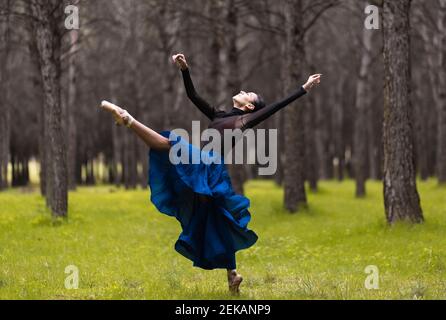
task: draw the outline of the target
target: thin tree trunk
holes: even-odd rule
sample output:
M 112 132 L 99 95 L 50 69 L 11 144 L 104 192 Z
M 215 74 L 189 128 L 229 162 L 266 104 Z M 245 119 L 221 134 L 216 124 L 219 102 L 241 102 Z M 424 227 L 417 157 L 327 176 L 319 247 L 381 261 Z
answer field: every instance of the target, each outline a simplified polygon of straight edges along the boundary
M 137 178 L 137 167 L 136 158 L 137 148 L 135 136 L 131 135 L 130 131 L 125 131 L 125 140 L 124 163 L 125 167 L 124 174 L 124 181 L 126 189 L 135 189 L 138 183 Z M 122 129 L 127 129 L 126 127 Z
M 67 147 L 68 161 L 68 186 L 69 190 L 76 190 L 76 150 L 77 142 L 76 140 L 77 134 L 75 118 L 76 110 L 76 52 L 79 33 L 76 29 L 70 31 L 69 37 L 70 46 L 68 62 L 68 82 L 67 103 L 68 125 Z
M 364 197 L 366 194 L 367 160 L 368 143 L 367 130 L 367 122 L 373 121 L 371 118 L 367 119 L 367 116 L 369 107 L 368 103 L 369 87 L 368 88 L 370 68 L 372 59 L 371 55 L 372 33 L 374 31 L 363 28 L 362 43 L 362 52 L 359 75 L 356 91 L 356 113 L 354 135 L 353 158 L 353 162 L 356 185 L 356 197 Z
M 410 30 L 409 15 L 411 0 L 384 0 L 383 16 L 385 81 L 384 100 L 384 120 L 383 131 L 384 153 L 384 203 L 386 216 L 388 223 L 392 224 L 400 220 L 405 220 L 416 223 L 424 221 L 420 204 L 420 200 L 416 186 L 416 178 L 414 162 L 414 155 L 410 92 Z
M 370 179 L 376 180 L 380 180 L 382 175 L 381 172 L 381 164 L 380 157 L 381 143 L 380 145 L 381 140 L 379 132 L 377 128 L 377 124 L 382 122 L 377 120 L 378 115 L 375 109 L 375 104 L 370 103 L 369 107 L 367 111 L 367 117 L 370 121 L 367 121 L 368 150 L 369 162 L 369 175 Z M 372 101 L 369 96 L 370 101 Z
M 329 130 L 328 126 L 329 120 L 330 115 L 325 112 L 324 107 L 322 100 L 318 94 L 313 95 L 313 107 L 316 113 L 315 120 L 315 131 L 316 151 L 316 155 L 318 163 L 317 165 L 318 169 L 318 176 L 322 179 L 328 179 L 331 177 L 330 173 L 331 171 L 330 158 L 328 146 L 328 134 Z
M 283 112 L 279 112 L 276 116 L 275 121 L 276 119 L 275 126 L 277 129 L 278 134 L 277 159 L 277 170 L 274 176 L 274 179 L 277 185 L 281 186 L 283 183 L 284 161 L 284 151 L 283 153 L 285 141 L 284 140 L 285 133 L 284 132 L 284 114 Z
M 223 0 L 216 0 L 214 1 L 210 1 L 208 9 L 209 15 L 214 18 L 211 22 L 211 28 L 212 36 L 210 40 L 210 52 L 209 61 L 211 61 L 208 81 L 206 82 L 208 85 L 207 92 L 209 92 L 209 96 L 216 102 L 220 101 L 220 96 L 223 88 L 222 79 L 222 67 L 221 56 L 224 44 L 224 33 L 221 20 L 221 12 L 224 7 Z
M 0 52 L 1 61 L 0 64 L 0 104 L 1 108 L 0 115 L 0 191 L 8 187 L 8 168 L 9 158 L 10 136 L 10 110 L 8 92 L 9 94 L 9 85 L 7 65 L 10 48 L 10 0 L 6 1 L 6 15 L 5 22 L 0 22 L 0 35 L 3 39 L 4 47 L 3 53 Z
M 275 180 L 278 186 L 282 186 L 284 181 L 285 153 L 285 138 L 286 134 L 285 129 L 285 112 L 280 112 L 275 116 L 276 122 L 276 127 L 278 131 L 278 152 L 277 156 L 278 166 L 277 171 L 275 175 Z M 288 67 L 287 63 L 284 59 L 280 59 L 280 89 L 279 96 L 285 96 L 288 94 L 287 87 L 287 82 L 288 72 L 287 67 Z M 278 42 L 279 47 L 281 55 L 284 56 L 286 55 L 287 47 L 287 43 L 283 41 Z M 287 9 L 285 5 L 283 9 L 284 15 Z
M 317 192 L 318 184 L 318 169 L 317 165 L 318 163 L 316 146 L 315 135 L 315 120 L 316 114 L 314 106 L 314 100 L 312 96 L 310 96 L 302 103 L 306 105 L 307 112 L 305 114 L 305 137 L 306 141 L 305 143 L 306 147 L 305 160 L 305 179 L 308 181 L 311 191 Z
M 344 128 L 344 116 L 345 94 L 345 89 L 346 83 L 345 78 L 342 77 L 334 87 L 335 90 L 334 95 L 335 98 L 333 103 L 332 118 L 332 133 L 334 154 L 335 164 L 332 169 L 335 177 L 338 181 L 344 181 L 345 159 L 345 155 Z

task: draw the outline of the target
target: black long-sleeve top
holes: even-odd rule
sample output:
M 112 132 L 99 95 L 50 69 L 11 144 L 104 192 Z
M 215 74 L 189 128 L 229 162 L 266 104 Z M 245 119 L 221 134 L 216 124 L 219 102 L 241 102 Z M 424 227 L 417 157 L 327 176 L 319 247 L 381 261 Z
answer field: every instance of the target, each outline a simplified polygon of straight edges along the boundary
M 248 128 L 252 128 L 286 106 L 307 93 L 307 92 L 302 86 L 298 88 L 287 97 L 275 103 L 266 106 L 257 111 L 250 112 L 246 112 L 240 109 L 233 107 L 230 112 L 226 112 L 218 110 L 201 97 L 200 97 L 196 91 L 190 75 L 189 68 L 182 71 L 184 83 L 187 95 L 189 98 L 205 116 L 211 120 L 209 127 L 218 130 L 223 135 L 225 129 L 240 129 L 243 131 Z

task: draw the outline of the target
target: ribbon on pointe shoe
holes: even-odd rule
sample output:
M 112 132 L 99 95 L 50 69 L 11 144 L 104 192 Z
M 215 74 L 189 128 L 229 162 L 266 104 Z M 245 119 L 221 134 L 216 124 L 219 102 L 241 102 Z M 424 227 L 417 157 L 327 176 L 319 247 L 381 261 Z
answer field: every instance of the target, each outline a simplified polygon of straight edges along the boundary
M 126 111 L 125 112 L 122 117 L 123 117 L 123 121 L 126 126 L 126 127 L 130 128 L 131 124 L 134 122 L 134 118 Z

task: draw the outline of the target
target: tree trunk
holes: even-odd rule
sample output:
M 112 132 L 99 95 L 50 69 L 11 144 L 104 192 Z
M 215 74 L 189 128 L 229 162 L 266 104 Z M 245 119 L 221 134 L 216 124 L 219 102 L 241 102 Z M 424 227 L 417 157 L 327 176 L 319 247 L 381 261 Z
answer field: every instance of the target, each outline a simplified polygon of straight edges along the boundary
M 305 141 L 306 150 L 305 157 L 305 178 L 308 182 L 310 188 L 312 192 L 317 192 L 318 182 L 318 157 L 317 153 L 316 132 L 316 112 L 314 95 L 309 95 L 302 103 L 306 105 L 305 109 L 308 111 L 305 114 Z M 314 74 L 315 67 L 311 66 L 311 73 Z
M 292 213 L 298 211 L 301 206 L 306 207 L 307 201 L 304 183 L 304 163 L 305 159 L 304 154 L 305 145 L 304 128 L 304 105 L 297 106 L 293 104 L 285 111 L 285 157 L 284 180 L 284 200 L 285 208 Z M 286 0 L 286 12 L 287 62 L 288 74 L 286 86 L 288 90 L 293 90 L 302 80 L 300 77 L 303 71 L 303 62 L 305 61 L 304 42 L 303 13 L 302 4 L 302 0 Z
M 124 136 L 125 136 L 124 164 L 125 168 L 124 173 L 124 183 L 126 189 L 135 189 L 138 183 L 137 174 L 137 162 L 136 164 L 137 151 L 136 138 L 131 133 L 127 131 Z M 128 128 L 123 128 L 126 129 Z
M 239 55 L 237 47 L 238 29 L 238 14 L 236 5 L 234 0 L 229 0 L 227 3 L 226 22 L 227 32 L 226 30 L 227 38 L 227 45 L 226 43 L 227 51 L 226 53 L 227 57 L 228 71 L 226 85 L 228 93 L 233 94 L 238 91 L 241 87 L 239 72 Z M 244 190 L 243 185 L 246 179 L 244 165 L 240 164 L 233 164 L 228 166 L 232 184 L 234 191 L 238 194 L 244 194 Z
M 67 143 L 68 165 L 68 186 L 69 190 L 76 190 L 76 147 L 77 143 L 76 138 L 77 135 L 75 117 L 77 105 L 76 104 L 76 51 L 79 34 L 78 30 L 70 30 L 69 40 L 70 45 L 68 61 L 68 80 L 67 103 L 68 125 Z
M 345 124 L 344 117 L 345 94 L 345 90 L 346 82 L 343 76 L 334 87 L 334 97 L 332 115 L 332 134 L 331 134 L 333 141 L 333 161 L 332 170 L 335 177 L 338 181 L 344 181 L 345 161 L 345 151 L 344 130 Z
M 175 126 L 175 114 L 172 107 L 175 96 L 173 93 L 175 90 L 175 80 L 177 80 L 178 74 L 178 70 L 173 66 L 169 56 L 172 54 L 173 46 L 178 39 L 178 34 L 180 31 L 181 19 L 173 14 L 170 7 L 171 1 L 163 1 L 160 7 L 159 15 L 161 18 L 157 25 L 158 29 L 161 48 L 163 54 L 161 56 L 162 61 L 161 64 L 164 67 L 165 71 L 161 80 L 163 90 L 162 94 L 163 116 L 163 126 L 164 130 L 172 130 Z M 169 20 L 169 24 L 165 22 Z
M 362 43 L 362 52 L 359 75 L 356 91 L 356 113 L 354 133 L 353 158 L 353 162 L 356 185 L 356 197 L 364 197 L 366 194 L 366 186 L 365 186 L 367 174 L 367 152 L 368 150 L 367 123 L 372 121 L 372 118 L 367 119 L 369 98 L 368 96 L 370 91 L 368 86 L 369 80 L 370 67 L 372 59 L 371 54 L 372 35 L 373 31 L 363 28 Z
M 317 157 L 315 137 L 315 110 L 313 106 L 313 97 L 308 97 L 309 99 L 302 103 L 307 106 L 306 107 L 307 112 L 305 114 L 305 144 L 306 148 L 305 159 L 305 180 L 307 180 L 310 188 L 312 192 L 317 192 L 318 176 L 318 169 L 317 165 L 318 161 Z
M 438 103 L 437 107 L 438 111 L 438 143 L 437 166 L 438 179 L 440 184 L 446 184 L 446 0 L 440 0 L 440 8 L 437 25 L 438 29 L 438 42 L 439 46 L 438 50 L 439 54 L 439 68 L 434 72 L 438 72 Z
M 367 135 L 369 163 L 369 175 L 370 179 L 377 180 L 381 180 L 382 174 L 381 163 L 380 159 L 381 145 L 381 137 L 378 126 L 379 126 L 381 122 L 377 120 L 379 115 L 376 109 L 375 104 L 370 103 L 369 107 L 367 111 L 367 116 L 369 120 L 367 123 Z
M 326 112 L 320 95 L 317 94 L 313 96 L 313 107 L 316 113 L 315 120 L 315 129 L 316 153 L 318 172 L 318 176 L 322 179 L 328 179 L 332 176 L 330 174 L 331 168 L 329 155 L 328 148 L 328 131 L 329 133 L 328 125 L 330 114 Z
M 275 125 L 277 129 L 278 133 L 278 138 L 277 163 L 277 171 L 274 178 L 277 185 L 282 186 L 284 181 L 285 155 L 285 138 L 286 134 L 285 129 L 285 112 L 278 112 L 275 117 Z M 278 99 L 289 94 L 287 86 L 288 71 L 287 68 L 288 67 L 287 63 L 284 59 L 280 59 L 279 64 L 280 77 L 279 94 L 281 96 L 276 98 Z M 280 53 L 282 56 L 286 56 L 287 48 L 287 43 L 281 38 L 276 42 L 280 49 Z M 282 14 L 285 14 L 287 9 L 284 5 Z
M 389 224 L 402 220 L 418 223 L 423 221 L 423 216 L 420 204 L 420 200 L 416 186 L 416 178 L 414 162 L 413 137 L 410 98 L 410 25 L 409 20 L 410 0 L 385 0 L 383 11 L 384 60 L 385 72 L 384 107 L 383 141 L 384 145 L 384 202 L 386 217 Z
M 279 112 L 276 116 L 275 121 L 275 126 L 277 130 L 278 134 L 277 153 L 277 170 L 274 176 L 274 179 L 277 185 L 280 186 L 283 184 L 283 180 L 284 176 L 283 174 L 284 170 L 284 153 L 283 151 L 285 147 L 284 144 L 285 144 L 284 139 L 285 141 L 284 122 L 284 114 L 283 112 Z
M 61 40 L 59 30 L 59 20 L 63 15 L 63 6 L 57 1 L 32 0 L 32 10 L 34 18 L 34 25 L 37 47 L 39 53 L 45 104 L 45 114 L 48 118 L 48 139 L 46 142 L 49 146 L 51 156 L 51 160 L 46 163 L 50 179 L 49 184 L 51 188 L 49 205 L 54 216 L 67 216 L 67 204 L 68 200 L 67 187 L 67 164 L 65 144 L 65 134 L 62 129 L 62 118 L 60 78 L 61 72 L 60 64 L 61 44 Z M 55 13 L 58 13 L 58 18 L 55 17 Z
M 222 80 L 222 69 L 221 56 L 224 45 L 224 33 L 221 20 L 221 12 L 224 7 L 223 0 L 216 0 L 214 1 L 210 1 L 208 9 L 209 13 L 209 16 L 214 18 L 211 22 L 211 28 L 212 36 L 209 43 L 210 49 L 209 61 L 211 61 L 209 72 L 209 81 L 205 82 L 208 84 L 207 91 L 212 98 L 216 102 L 220 101 L 223 89 Z
M 10 137 L 10 110 L 8 92 L 9 94 L 9 86 L 7 65 L 10 47 L 10 16 L 9 12 L 10 6 L 10 0 L 6 1 L 6 15 L 5 22 L 0 22 L 0 35 L 4 47 L 2 52 L 0 51 L 1 62 L 0 63 L 0 104 L 1 108 L 0 117 L 0 191 L 8 187 L 8 167 L 9 159 Z

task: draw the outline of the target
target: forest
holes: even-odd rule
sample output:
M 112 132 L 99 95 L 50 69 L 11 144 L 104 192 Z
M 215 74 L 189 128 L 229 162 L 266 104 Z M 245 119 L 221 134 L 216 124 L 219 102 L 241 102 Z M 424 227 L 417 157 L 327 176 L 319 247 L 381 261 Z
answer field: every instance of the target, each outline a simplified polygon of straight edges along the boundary
M 254 88 L 270 102 L 279 99 L 308 74 L 316 70 L 324 74 L 325 84 L 299 107 L 273 116 L 263 126 L 278 128 L 280 164 L 274 180 L 289 187 L 290 209 L 295 211 L 299 203 L 305 203 L 304 180 L 316 191 L 318 180 L 352 178 L 356 180 L 356 196 L 364 196 L 366 179 L 381 179 L 383 175 L 383 141 L 384 93 L 383 32 L 362 28 L 367 15 L 364 11 L 366 3 L 361 1 L 211 1 L 176 1 L 79 1 L 79 29 L 65 30 L 64 1 L 38 1 L 2 0 L 1 93 L 1 188 L 29 185 L 29 162 L 34 159 L 38 162 L 42 195 L 53 185 L 52 169 L 62 177 L 56 190 L 73 190 L 79 185 L 103 182 L 122 185 L 126 188 L 147 187 L 147 149 L 133 137 L 120 133 L 96 111 L 98 103 L 105 97 L 121 104 L 155 129 L 181 128 L 190 129 L 192 120 L 200 119 L 200 115 L 189 105 L 177 70 L 171 66 L 170 55 L 176 52 L 187 52 L 199 89 L 217 105 L 230 104 L 230 96 L 242 87 Z M 422 180 L 436 176 L 441 184 L 446 181 L 446 159 L 444 95 L 444 1 L 413 1 L 411 8 L 412 28 L 407 30 L 410 41 L 411 82 L 410 103 L 411 129 L 416 172 Z M 235 187 L 241 192 L 243 182 L 256 177 L 252 166 L 238 166 L 232 170 Z M 53 88 L 42 81 L 43 71 L 60 84 Z M 45 41 L 51 41 L 49 61 L 43 61 Z M 42 33 L 52 38 L 42 38 L 37 24 L 44 18 L 48 20 Z M 297 160 L 288 166 L 283 165 L 287 157 Z M 55 210 L 64 215 L 63 203 Z M 56 115 L 53 120 L 49 119 L 52 111 Z M 54 69 L 45 66 L 52 62 Z M 285 151 L 284 144 L 292 146 Z
M 91 192 L 109 190 L 117 198 L 148 202 L 149 148 L 128 131 L 116 124 L 98 108 L 102 100 L 108 100 L 126 109 L 140 122 L 157 131 L 181 128 L 191 132 L 193 121 L 200 121 L 203 130 L 210 121 L 189 101 L 180 73 L 171 58 L 174 53 L 185 53 L 197 91 L 214 105 L 229 111 L 232 106 L 231 97 L 241 90 L 259 92 L 268 104 L 279 100 L 306 81 L 310 74 L 322 73 L 322 83 L 304 97 L 261 123 L 257 128 L 278 130 L 277 171 L 271 176 L 258 175 L 260 164 L 229 165 L 233 188 L 239 194 L 255 194 L 252 205 L 260 211 L 262 201 L 273 201 L 269 213 L 285 212 L 283 219 L 309 219 L 308 212 L 316 212 L 323 201 L 329 211 L 330 200 L 317 200 L 329 193 L 336 204 L 336 189 L 342 197 L 339 206 L 352 213 L 357 200 L 365 216 L 369 207 L 382 229 L 401 221 L 414 225 L 435 221 L 444 226 L 446 169 L 446 0 L 178 0 L 0 0 L 0 217 L 8 223 L 9 217 L 25 196 L 23 204 L 36 205 L 47 216 L 78 219 L 80 202 Z M 443 261 L 445 252 L 438 248 L 438 259 Z

